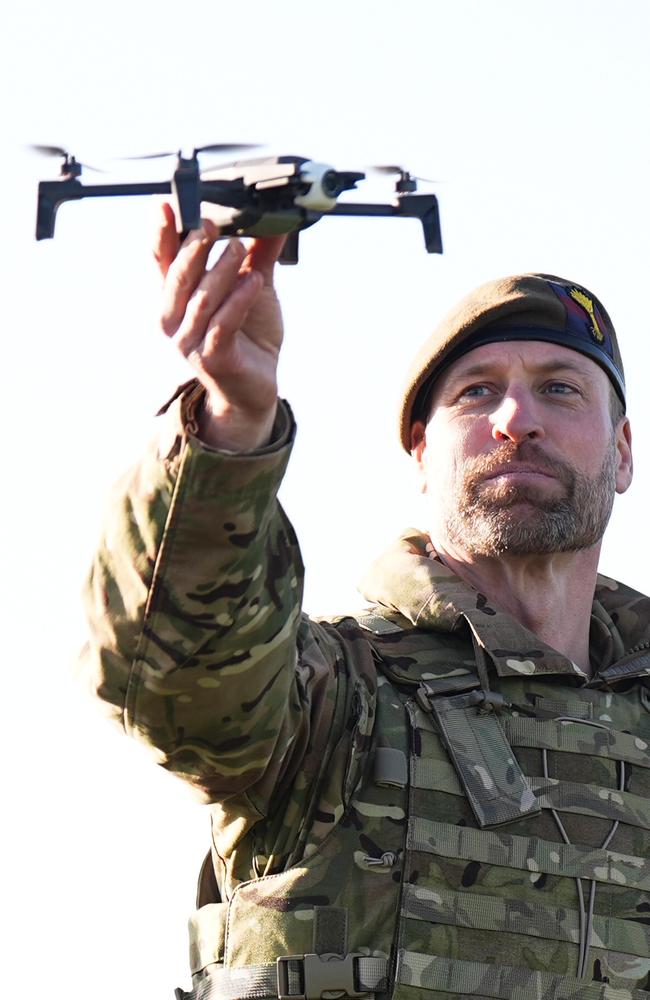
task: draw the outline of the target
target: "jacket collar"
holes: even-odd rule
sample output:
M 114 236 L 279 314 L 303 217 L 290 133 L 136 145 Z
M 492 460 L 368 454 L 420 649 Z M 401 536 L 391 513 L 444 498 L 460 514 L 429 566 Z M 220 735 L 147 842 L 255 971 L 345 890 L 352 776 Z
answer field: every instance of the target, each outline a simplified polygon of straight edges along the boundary
M 489 655 L 500 676 L 539 674 L 568 674 L 584 682 L 585 675 L 576 664 L 540 639 L 463 581 L 437 558 L 427 537 L 413 528 L 401 535 L 395 544 L 375 562 L 362 582 L 361 591 L 365 598 L 392 612 L 397 612 L 419 629 L 442 631 L 452 633 L 470 628 L 476 639 Z M 592 660 L 608 683 L 640 674 L 650 674 L 650 598 L 599 574 L 592 607 L 590 649 Z M 618 661 L 624 669 L 617 671 Z

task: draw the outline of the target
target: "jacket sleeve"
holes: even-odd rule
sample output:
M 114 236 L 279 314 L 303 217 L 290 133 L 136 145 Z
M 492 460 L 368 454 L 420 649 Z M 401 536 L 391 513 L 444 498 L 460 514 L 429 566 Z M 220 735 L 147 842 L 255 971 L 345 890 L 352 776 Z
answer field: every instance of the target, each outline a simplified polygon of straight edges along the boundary
M 315 769 L 330 727 L 337 694 L 337 651 L 329 634 L 301 616 L 302 564 L 294 533 L 275 497 L 292 448 L 293 424 L 289 408 L 283 403 L 276 426 L 276 444 L 255 453 L 236 455 L 210 450 L 182 430 L 182 396 L 163 419 L 178 426 L 170 448 L 153 447 L 140 465 L 120 483 L 111 502 L 104 536 L 92 568 L 85 595 L 91 635 L 80 662 L 86 681 L 127 733 L 151 747 L 159 763 L 193 784 L 205 801 L 221 801 L 243 792 L 261 816 L 267 812 L 274 788 L 292 778 L 309 757 Z

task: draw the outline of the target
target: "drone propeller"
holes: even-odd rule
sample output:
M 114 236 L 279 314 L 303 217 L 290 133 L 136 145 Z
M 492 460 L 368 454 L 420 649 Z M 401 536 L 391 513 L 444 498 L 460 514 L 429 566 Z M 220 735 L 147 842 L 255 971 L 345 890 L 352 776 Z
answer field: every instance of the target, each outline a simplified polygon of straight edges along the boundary
M 236 152 L 240 150 L 244 150 L 260 148 L 262 144 L 258 143 L 237 143 L 225 144 L 221 143 L 219 144 L 210 144 L 198 147 L 194 149 L 194 153 L 197 154 L 203 152 Z
M 370 165 L 367 169 L 372 172 L 390 175 L 395 175 L 404 180 L 418 181 L 424 183 L 436 184 L 441 182 L 430 178 L 427 178 L 413 174 L 403 167 L 398 165 L 385 165 Z
M 106 171 L 86 163 L 78 161 L 70 152 L 62 147 L 50 145 L 38 144 L 30 144 L 26 148 L 40 155 L 50 157 L 63 158 L 63 163 L 61 169 L 62 174 L 66 174 L 70 173 L 77 177 L 80 174 L 82 169 L 100 173 L 105 173 Z
M 30 144 L 26 147 L 31 151 L 47 156 L 69 158 L 70 155 L 64 148 L 57 146 L 38 144 Z
M 150 160 L 174 157 L 178 157 L 178 151 L 168 151 L 166 152 L 160 152 L 156 153 L 119 157 L 118 159 L 127 161 L 138 160 Z
M 203 152 L 216 152 L 227 153 L 259 148 L 260 144 L 234 143 L 219 143 L 206 145 L 194 148 L 193 153 L 193 157 Z M 128 160 L 144 160 L 177 157 L 179 156 L 179 150 L 174 151 L 156 152 L 156 153 L 122 157 L 119 159 Z

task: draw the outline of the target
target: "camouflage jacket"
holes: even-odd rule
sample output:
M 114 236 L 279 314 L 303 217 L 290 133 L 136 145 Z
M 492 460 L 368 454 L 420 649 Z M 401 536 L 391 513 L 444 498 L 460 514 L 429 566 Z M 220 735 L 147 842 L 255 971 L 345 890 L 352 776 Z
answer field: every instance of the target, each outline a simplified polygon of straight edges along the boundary
M 119 486 L 86 592 L 92 636 L 82 659 L 86 677 L 112 717 L 131 735 L 149 745 L 159 763 L 193 785 L 212 811 L 212 855 L 193 928 L 192 967 L 196 983 L 213 968 L 270 967 L 278 956 L 333 952 L 382 960 L 372 989 L 402 998 L 503 997 L 650 998 L 650 600 L 600 576 L 592 611 L 591 654 L 597 669 L 592 680 L 429 556 L 424 536 L 410 531 L 372 569 L 364 590 L 373 607 L 360 616 L 319 623 L 300 614 L 302 566 L 295 536 L 275 498 L 291 447 L 292 426 L 288 408 L 279 413 L 276 445 L 250 455 L 228 455 L 204 448 L 192 434 L 191 397 L 184 395 L 170 406 L 162 439 Z M 303 984 L 286 994 L 310 994 Z

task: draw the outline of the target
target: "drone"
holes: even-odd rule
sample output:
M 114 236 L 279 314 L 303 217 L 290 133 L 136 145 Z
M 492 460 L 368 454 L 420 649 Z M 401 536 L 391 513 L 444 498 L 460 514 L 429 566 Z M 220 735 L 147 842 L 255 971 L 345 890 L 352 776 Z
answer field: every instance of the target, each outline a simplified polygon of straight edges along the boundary
M 180 153 L 158 153 L 135 160 L 176 156 L 176 165 L 170 182 L 82 184 L 81 177 L 85 165 L 61 147 L 33 147 L 36 151 L 63 158 L 58 179 L 39 182 L 36 234 L 36 240 L 53 238 L 57 211 L 63 202 L 95 197 L 170 195 L 174 197 L 181 236 L 200 227 L 202 212 L 219 226 L 221 238 L 287 235 L 280 260 L 284 264 L 297 264 L 299 233 L 325 217 L 406 217 L 421 221 L 427 253 L 443 253 L 437 197 L 430 193 L 416 193 L 418 179 L 402 167 L 390 166 L 372 168 L 396 176 L 393 199 L 388 203 L 339 202 L 340 196 L 366 178 L 366 172 L 338 170 L 329 165 L 298 156 L 288 155 L 245 159 L 202 170 L 199 163 L 199 154 L 208 151 L 225 152 L 249 147 L 231 144 L 196 147 L 189 157 Z

